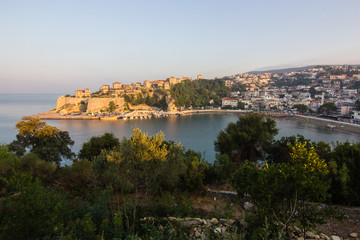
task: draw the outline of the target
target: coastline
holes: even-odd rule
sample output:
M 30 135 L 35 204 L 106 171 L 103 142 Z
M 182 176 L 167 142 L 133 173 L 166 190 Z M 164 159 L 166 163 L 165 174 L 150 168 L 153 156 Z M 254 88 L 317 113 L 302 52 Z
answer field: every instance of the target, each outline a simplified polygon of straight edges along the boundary
M 340 131 L 358 134 L 360 134 L 360 125 L 358 124 L 349 123 L 327 119 L 319 118 L 311 116 L 297 115 L 293 117 L 295 118 L 295 120 L 302 123 L 307 123 L 316 125 L 325 126 L 332 125 L 333 131 Z
M 30 116 L 23 116 L 22 119 L 27 120 L 33 118 L 38 118 L 42 120 L 96 120 L 119 121 L 123 121 L 128 119 L 147 118 L 154 118 L 174 116 L 178 116 L 196 114 L 228 113 L 233 113 L 244 114 L 254 112 L 250 110 L 236 110 L 214 109 L 198 109 L 194 110 L 188 110 L 172 112 L 144 111 L 134 111 L 127 115 L 102 117 L 103 116 L 90 116 L 85 114 L 73 115 L 63 115 L 58 113 L 54 110 L 50 110 L 50 111 L 32 115 Z M 275 112 L 258 112 L 266 117 L 277 118 L 281 118 L 307 124 L 312 124 L 322 126 L 329 126 L 335 131 L 340 131 L 352 133 L 360 134 L 360 125 L 351 123 L 343 122 L 327 119 L 319 118 L 311 116 L 299 115 L 291 115 L 283 113 Z

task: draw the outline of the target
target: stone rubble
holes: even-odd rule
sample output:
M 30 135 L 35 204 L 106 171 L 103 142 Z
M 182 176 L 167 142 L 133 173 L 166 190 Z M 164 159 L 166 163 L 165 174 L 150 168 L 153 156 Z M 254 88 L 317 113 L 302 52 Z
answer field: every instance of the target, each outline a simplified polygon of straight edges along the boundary
M 220 219 L 214 218 L 210 219 L 190 218 L 183 218 L 169 217 L 162 220 L 173 222 L 189 230 L 189 239 L 203 240 L 207 240 L 207 234 L 211 230 L 213 234 L 227 236 L 231 234 L 236 228 L 234 220 L 230 219 Z M 335 235 L 328 236 L 322 233 L 317 234 L 308 230 L 305 235 L 306 235 L 306 240 L 347 240 Z M 293 239 L 300 240 L 304 240 L 304 234 L 303 230 L 295 226 L 289 226 L 290 233 Z M 148 217 L 141 220 L 144 221 L 150 221 L 154 222 L 156 220 L 151 217 Z M 351 233 L 350 236 L 353 239 L 358 239 L 356 233 Z

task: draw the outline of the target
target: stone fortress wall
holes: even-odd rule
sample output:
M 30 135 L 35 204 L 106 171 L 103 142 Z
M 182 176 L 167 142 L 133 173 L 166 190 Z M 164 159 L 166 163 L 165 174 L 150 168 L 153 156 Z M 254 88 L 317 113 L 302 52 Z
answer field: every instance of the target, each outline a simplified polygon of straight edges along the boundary
M 65 109 L 69 112 L 78 111 L 80 111 L 79 106 L 80 108 L 80 102 L 83 101 L 88 104 L 86 113 L 97 112 L 98 112 L 103 109 L 103 110 L 108 107 L 110 102 L 113 101 L 118 107 L 122 108 L 124 104 L 125 103 L 124 98 L 120 97 L 110 98 L 88 98 L 68 97 L 59 97 L 57 100 L 56 110 L 57 112 L 62 110 Z

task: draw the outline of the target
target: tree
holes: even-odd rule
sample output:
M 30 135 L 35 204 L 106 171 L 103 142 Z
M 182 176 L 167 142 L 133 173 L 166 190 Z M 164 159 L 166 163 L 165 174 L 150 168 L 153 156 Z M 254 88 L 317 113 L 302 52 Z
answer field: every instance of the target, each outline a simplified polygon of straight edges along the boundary
M 19 156 L 22 156 L 28 151 L 32 152 L 38 155 L 43 160 L 55 163 L 59 165 L 63 157 L 64 158 L 70 159 L 75 155 L 71 150 L 71 146 L 75 143 L 71 139 L 67 131 L 62 131 L 55 127 L 47 125 L 46 123 L 41 121 L 37 118 L 34 118 L 28 121 L 19 121 L 16 125 L 17 130 L 18 128 L 18 133 L 15 140 L 9 144 L 9 149 L 14 152 Z
M 318 112 L 323 114 L 327 116 L 330 113 L 337 110 L 337 108 L 335 104 L 336 103 L 330 102 L 326 103 L 325 103 L 319 107 Z
M 246 159 L 254 162 L 258 160 L 258 158 L 262 156 L 263 152 L 263 147 L 271 142 L 273 138 L 278 132 L 275 121 L 269 118 L 266 118 L 258 114 L 245 114 L 247 115 L 240 116 L 237 122 L 233 123 L 229 123 L 227 127 L 219 133 L 215 142 L 215 150 L 221 154 L 226 154 L 235 162 L 245 161 Z
M 360 143 L 354 143 L 347 142 L 343 143 L 337 143 L 330 155 L 328 162 L 331 173 L 332 186 L 330 190 L 332 197 L 332 201 L 336 203 L 345 203 L 355 205 L 360 205 L 360 180 L 359 176 L 360 166 Z
M 360 100 L 357 100 L 355 103 L 356 108 L 359 112 L 360 110 Z
M 111 114 L 118 106 L 112 101 L 110 101 L 108 106 L 108 110 Z
M 237 107 L 239 109 L 243 109 L 241 110 L 245 109 L 245 103 L 244 103 L 240 101 L 239 100 Z
M 297 109 L 297 111 L 303 114 L 308 110 L 306 109 L 308 109 L 306 105 L 302 104 L 297 104 L 293 106 L 293 107 Z
M 83 144 L 78 156 L 80 158 L 84 158 L 90 160 L 97 156 L 104 150 L 111 150 L 114 148 L 119 146 L 119 139 L 115 137 L 112 133 L 105 133 L 101 136 L 95 136 L 90 138 L 90 140 L 84 143 Z
M 80 103 L 80 107 L 79 108 L 81 112 L 86 112 L 87 111 L 88 103 L 84 101 L 81 101 Z

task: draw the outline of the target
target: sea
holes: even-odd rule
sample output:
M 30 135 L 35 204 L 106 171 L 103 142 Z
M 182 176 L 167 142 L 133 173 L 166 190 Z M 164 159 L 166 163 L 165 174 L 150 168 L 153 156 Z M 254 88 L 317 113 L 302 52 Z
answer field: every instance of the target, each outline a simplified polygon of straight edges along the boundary
M 161 118 L 110 121 L 90 120 L 45 120 L 48 124 L 69 132 L 70 136 L 75 142 L 72 148 L 73 152 L 78 153 L 84 143 L 93 136 L 98 136 L 108 132 L 113 133 L 115 137 L 120 139 L 131 136 L 133 128 L 139 128 L 141 131 L 152 135 L 162 131 L 165 135 L 166 140 L 172 140 L 183 145 L 187 149 L 192 149 L 203 154 L 204 159 L 211 163 L 215 160 L 214 142 L 219 132 L 225 128 L 230 122 L 234 122 L 239 118 L 239 113 L 209 113 Z M 42 112 L 46 112 L 55 108 L 57 99 L 62 94 L 0 94 L 0 143 L 6 144 L 16 139 L 17 130 L 14 125 L 24 116 L 31 115 Z M 284 136 L 290 136 L 299 134 L 313 141 L 323 141 L 329 143 L 344 142 L 348 141 L 353 142 L 360 142 L 360 134 L 345 132 L 340 129 L 331 130 L 325 126 L 321 126 L 308 123 L 303 123 L 293 120 L 279 119 L 275 119 L 280 133 L 274 138 L 279 139 Z

